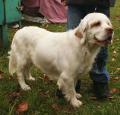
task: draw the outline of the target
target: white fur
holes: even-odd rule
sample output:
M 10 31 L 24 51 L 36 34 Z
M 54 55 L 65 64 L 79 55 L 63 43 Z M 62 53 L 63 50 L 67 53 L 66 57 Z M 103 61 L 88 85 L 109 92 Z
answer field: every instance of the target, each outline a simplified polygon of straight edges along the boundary
M 24 77 L 26 77 L 31 80 L 35 80 L 31 75 L 29 70 L 32 64 L 33 64 L 40 69 L 43 73 L 47 74 L 50 78 L 50 79 L 57 80 L 57 84 L 58 86 L 62 91 L 65 95 L 66 99 L 75 107 L 79 107 L 83 103 L 76 98 L 82 97 L 81 96 L 81 95 L 76 93 L 75 88 L 75 84 L 78 79 L 89 71 L 91 68 L 95 58 L 100 49 L 101 45 L 105 45 L 104 42 L 100 44 L 98 44 L 94 38 L 96 36 L 100 41 L 105 40 L 109 37 L 105 30 L 107 28 L 112 28 L 109 20 L 105 15 L 98 13 L 92 13 L 90 14 L 89 14 L 83 19 L 78 27 L 72 30 L 65 32 L 51 32 L 41 28 L 31 26 L 22 28 L 23 29 L 18 30 L 14 36 L 11 47 L 10 55 L 9 60 L 9 70 L 10 74 L 17 73 L 18 81 L 20 85 L 23 90 L 29 90 L 30 88 L 25 82 Z M 96 21 L 100 21 L 101 25 L 90 29 L 90 25 Z M 82 37 L 77 36 L 76 32 L 77 33 L 82 34 Z

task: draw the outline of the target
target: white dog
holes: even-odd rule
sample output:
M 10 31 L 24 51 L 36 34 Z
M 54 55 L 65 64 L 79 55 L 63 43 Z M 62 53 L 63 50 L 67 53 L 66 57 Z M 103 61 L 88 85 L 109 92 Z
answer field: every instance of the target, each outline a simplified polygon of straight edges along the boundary
M 31 64 L 33 64 L 40 69 L 43 73 L 47 74 L 50 78 L 50 79 L 57 80 L 57 84 L 59 88 L 60 89 L 61 89 L 67 100 L 75 107 L 78 107 L 83 103 L 77 99 L 81 97 L 81 95 L 77 93 L 76 94 L 75 87 L 76 81 L 90 70 L 95 59 L 95 58 L 99 51 L 101 46 L 103 46 L 107 45 L 111 42 L 112 38 L 113 32 L 112 26 L 110 21 L 104 14 L 98 13 L 92 13 L 90 14 L 89 14 L 83 19 L 78 27 L 72 30 L 65 32 L 51 32 L 41 28 L 31 26 L 29 27 L 25 27 L 17 31 L 12 42 L 9 60 L 9 70 L 10 74 L 17 73 L 18 81 L 20 85 L 23 90 L 30 90 L 30 88 L 25 82 L 24 77 L 25 77 L 30 80 L 35 80 L 31 75 L 29 69 L 30 71 Z

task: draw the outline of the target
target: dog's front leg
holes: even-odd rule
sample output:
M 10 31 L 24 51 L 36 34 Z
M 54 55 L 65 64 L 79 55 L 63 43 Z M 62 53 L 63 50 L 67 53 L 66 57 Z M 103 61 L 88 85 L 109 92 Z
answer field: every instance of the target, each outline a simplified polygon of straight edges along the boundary
M 78 77 L 74 80 L 75 91 L 76 91 L 76 97 L 78 99 L 82 97 L 82 95 L 80 93 L 78 93 L 78 89 L 80 90 L 80 86 L 79 86 L 79 88 L 77 89 L 76 85 L 77 86 L 77 83 L 79 79 L 78 79 Z M 80 84 L 79 85 L 80 85 Z
M 70 101 L 70 102 L 73 106 L 74 107 L 78 107 L 83 104 L 82 103 L 82 102 L 78 100 L 76 96 L 77 96 L 77 93 L 76 93 L 74 84 L 75 82 L 73 78 L 72 76 L 71 78 L 71 76 L 64 73 L 63 72 L 58 80 L 57 84 L 60 90 L 62 90 L 63 94 L 64 94 L 66 99 L 69 101 Z

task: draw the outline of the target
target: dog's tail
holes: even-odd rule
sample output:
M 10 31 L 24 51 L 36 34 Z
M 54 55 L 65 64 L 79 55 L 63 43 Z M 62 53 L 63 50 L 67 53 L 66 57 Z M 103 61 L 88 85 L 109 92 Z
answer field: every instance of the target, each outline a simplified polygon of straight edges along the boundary
M 14 49 L 15 51 L 15 44 L 13 43 L 12 42 L 11 51 L 8 52 L 9 56 L 8 55 L 9 61 L 9 72 L 12 76 L 16 71 L 17 63 L 15 52 Z

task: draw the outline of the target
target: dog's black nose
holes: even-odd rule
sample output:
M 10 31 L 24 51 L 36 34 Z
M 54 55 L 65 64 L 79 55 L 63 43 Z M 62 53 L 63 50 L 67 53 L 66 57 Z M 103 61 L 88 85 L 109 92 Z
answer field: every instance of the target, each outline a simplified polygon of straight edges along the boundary
M 106 30 L 108 34 L 112 34 L 113 32 L 113 28 L 106 28 Z

